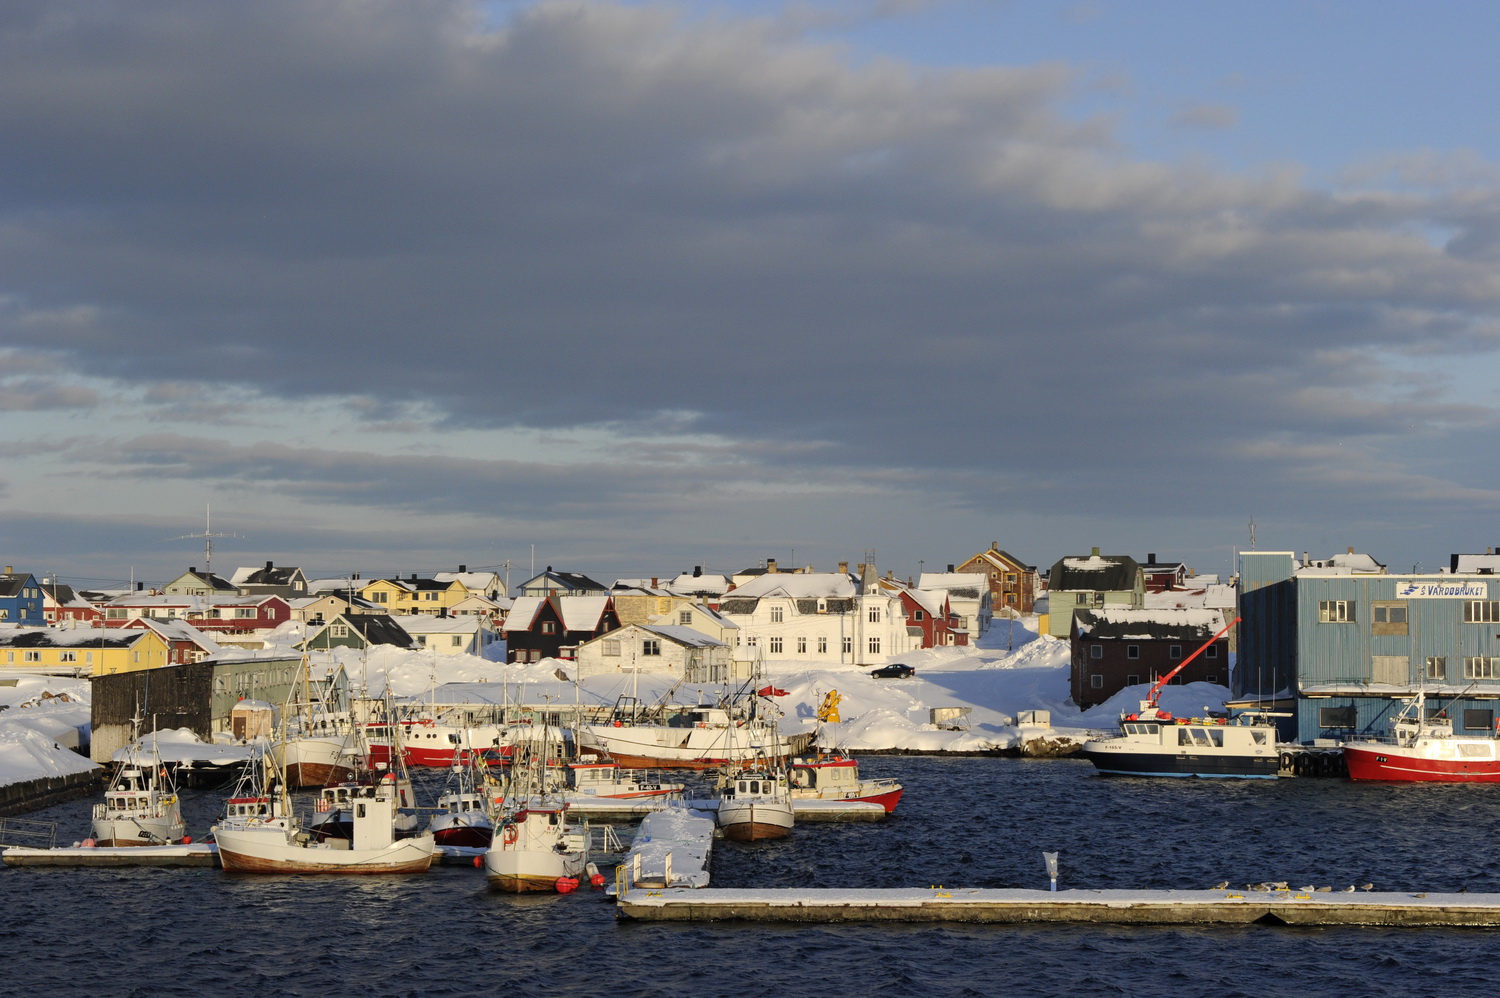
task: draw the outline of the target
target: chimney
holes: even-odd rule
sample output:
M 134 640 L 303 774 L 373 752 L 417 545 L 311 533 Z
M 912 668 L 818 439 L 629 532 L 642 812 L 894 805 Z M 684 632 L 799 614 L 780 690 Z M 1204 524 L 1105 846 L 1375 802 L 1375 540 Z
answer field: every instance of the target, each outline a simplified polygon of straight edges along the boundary
M 458 568 L 459 573 L 463 574 L 467 572 L 467 565 L 461 563 Z
M 14 573 L 13 566 L 7 565 L 5 568 L 4 574 L 8 576 Z
M 410 582 L 417 582 L 417 573 L 411 573 L 410 578 Z
M 1355 553 L 1355 550 L 1353 546 L 1349 546 L 1347 549 L 1347 554 L 1351 555 Z
M 774 559 L 767 559 L 766 568 L 766 572 L 769 574 L 774 574 L 778 573 L 777 561 Z
M 135 586 L 137 592 L 143 591 L 144 587 L 144 583 L 138 581 Z
M 189 571 L 190 574 L 196 574 L 196 566 L 190 566 Z
M 272 560 L 267 560 L 265 567 L 266 570 L 269 571 L 274 567 Z
M 955 572 L 955 566 L 952 564 L 947 564 L 947 573 L 952 574 Z
M 1156 553 L 1148 553 L 1148 564 L 1156 564 L 1157 562 Z
M 1100 548 L 1096 546 L 1091 548 L 1092 557 L 1100 557 Z
M 651 588 L 658 588 L 658 577 L 652 577 L 650 581 Z
M 694 578 L 699 578 L 702 574 L 702 569 L 701 565 L 697 565 L 699 566 L 695 566 L 692 574 Z
M 849 565 L 849 561 L 840 561 L 838 564 L 838 568 L 839 574 L 848 574 Z

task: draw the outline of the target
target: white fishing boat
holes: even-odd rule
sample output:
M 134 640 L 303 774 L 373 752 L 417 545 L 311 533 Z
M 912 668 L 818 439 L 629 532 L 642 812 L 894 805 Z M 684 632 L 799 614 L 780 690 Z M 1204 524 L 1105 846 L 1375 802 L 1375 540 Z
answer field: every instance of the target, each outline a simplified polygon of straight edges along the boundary
M 751 691 L 748 697 L 741 695 L 724 704 L 711 706 L 681 706 L 659 705 L 648 708 L 633 697 L 620 697 L 608 722 L 581 725 L 578 733 L 581 748 L 607 756 L 620 766 L 629 769 L 682 768 L 698 770 L 741 766 L 761 755 L 782 761 L 811 744 L 814 734 L 809 731 L 781 737 L 775 732 L 774 709 L 763 702 L 761 694 Z
M 605 761 L 593 756 L 586 756 L 578 761 L 567 764 L 565 793 L 569 796 L 627 800 L 631 799 L 680 797 L 686 786 L 682 783 L 663 779 L 662 775 L 648 770 L 623 769 L 613 761 Z
M 349 713 L 347 702 L 339 703 L 338 698 L 313 690 L 308 657 L 303 655 L 299 680 L 282 712 L 282 729 L 273 746 L 277 766 L 291 788 L 319 787 L 349 779 L 354 774 L 362 753 L 357 746 L 357 733 Z M 343 686 L 336 679 L 329 686 L 336 690 Z
M 568 820 L 566 803 L 551 803 L 539 800 L 503 818 L 495 830 L 494 838 L 484 857 L 486 881 L 494 889 L 515 893 L 553 891 L 566 892 L 576 888 L 589 863 L 590 855 L 590 834 L 586 824 Z
M 181 843 L 185 836 L 179 796 L 156 748 L 156 735 L 152 732 L 150 754 L 139 739 L 135 740 L 125 752 L 118 771 L 105 793 L 104 803 L 94 805 L 92 813 L 92 840 L 95 845 L 105 847 L 132 846 L 156 846 Z M 135 718 L 135 728 L 138 733 L 142 718 Z
M 223 868 L 230 872 L 259 873 L 328 873 L 365 874 L 422 872 L 428 870 L 437 852 L 430 833 L 399 839 L 394 830 L 399 805 L 394 775 L 360 787 L 352 803 L 352 838 L 321 841 L 304 829 L 292 810 L 273 760 L 268 760 L 259 770 L 263 782 L 231 798 L 229 815 L 212 829 Z M 263 799 L 280 799 L 263 815 L 256 813 Z
M 489 789 L 492 781 L 483 765 L 471 754 L 466 762 L 456 752 L 448 782 L 436 802 L 436 811 L 429 821 L 429 829 L 438 845 L 472 848 L 488 848 L 492 842 L 495 825 L 489 811 L 497 789 Z
M 725 838 L 735 841 L 748 842 L 784 838 L 788 836 L 795 822 L 795 815 L 785 774 L 762 761 L 758 764 L 740 771 L 727 780 L 719 801 L 716 818 Z

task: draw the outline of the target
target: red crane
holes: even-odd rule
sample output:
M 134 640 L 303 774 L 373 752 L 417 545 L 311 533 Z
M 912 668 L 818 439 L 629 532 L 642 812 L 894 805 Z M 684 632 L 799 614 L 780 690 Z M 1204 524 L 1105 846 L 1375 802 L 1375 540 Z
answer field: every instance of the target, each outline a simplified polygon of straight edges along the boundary
M 1237 617 L 1226 625 L 1211 638 L 1169 672 L 1161 677 L 1150 690 L 1146 699 L 1141 701 L 1139 711 L 1126 717 L 1128 721 L 1146 720 L 1173 721 L 1173 717 L 1170 713 L 1159 709 L 1158 705 L 1160 692 L 1169 682 L 1175 676 L 1239 622 L 1241 618 Z

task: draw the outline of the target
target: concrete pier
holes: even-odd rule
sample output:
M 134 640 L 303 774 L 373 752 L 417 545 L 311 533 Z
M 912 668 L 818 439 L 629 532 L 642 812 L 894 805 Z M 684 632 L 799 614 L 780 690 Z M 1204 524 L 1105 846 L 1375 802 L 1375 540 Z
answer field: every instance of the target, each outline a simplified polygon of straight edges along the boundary
M 652 889 L 633 887 L 617 896 L 618 918 L 657 921 L 702 921 L 735 920 L 821 923 L 867 921 L 1002 923 L 1094 923 L 1148 925 L 1264 924 L 1306 926 L 1500 926 L 1500 895 L 1373 892 L 1323 893 L 1207 890 L 1153 891 L 1073 890 L 1059 892 L 936 887 L 893 889 Z

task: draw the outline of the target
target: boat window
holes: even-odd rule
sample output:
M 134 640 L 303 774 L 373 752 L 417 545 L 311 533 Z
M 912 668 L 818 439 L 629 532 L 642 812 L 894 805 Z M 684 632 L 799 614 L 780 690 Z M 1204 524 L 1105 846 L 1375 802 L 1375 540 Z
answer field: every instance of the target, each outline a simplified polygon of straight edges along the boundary
M 356 817 L 365 817 L 366 813 L 366 805 L 362 802 L 356 805 Z
M 1179 740 L 1179 745 L 1189 745 L 1193 742 L 1191 737 L 1192 733 L 1190 729 L 1182 728 L 1178 730 Z
M 1252 743 L 1258 745 L 1266 745 L 1268 742 L 1268 733 L 1264 731 L 1251 731 Z

